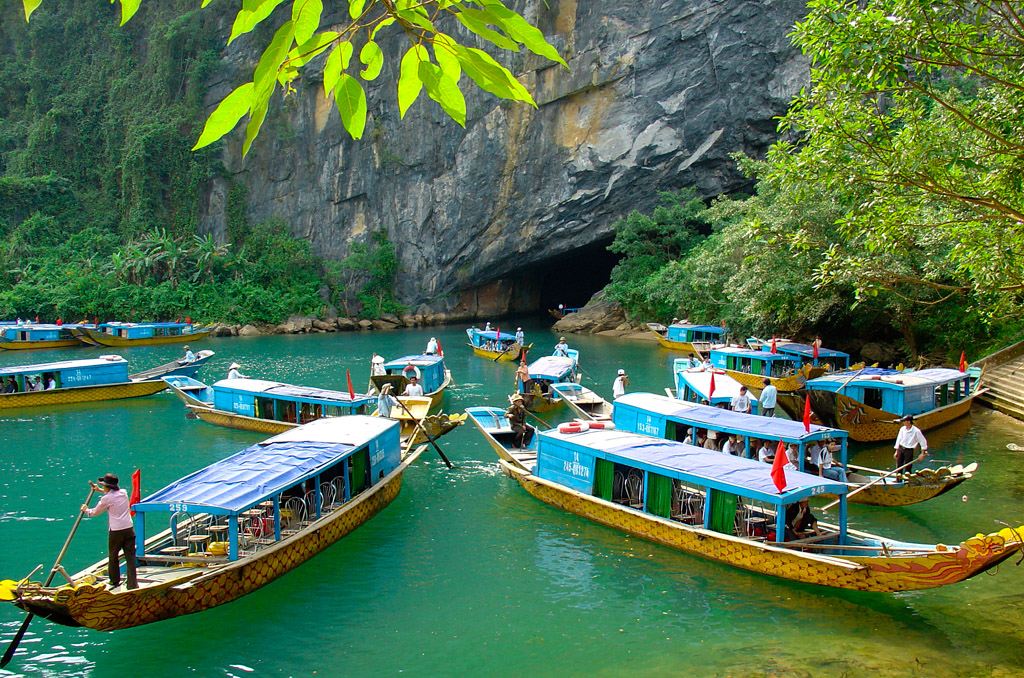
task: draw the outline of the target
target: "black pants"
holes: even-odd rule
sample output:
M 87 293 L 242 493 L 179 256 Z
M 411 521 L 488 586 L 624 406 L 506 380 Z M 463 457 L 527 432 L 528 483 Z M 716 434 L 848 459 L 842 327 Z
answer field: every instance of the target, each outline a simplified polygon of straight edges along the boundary
M 126 560 L 127 584 L 128 589 L 137 588 L 135 535 L 133 527 L 124 529 L 108 532 L 108 576 L 112 586 L 118 586 L 120 583 L 119 552 L 123 552 Z
M 513 438 L 517 445 L 517 447 L 526 448 L 532 440 L 534 433 L 534 428 L 527 424 L 517 424 L 512 426 L 512 428 L 515 434 Z
M 898 468 L 915 460 L 916 453 L 916 448 L 909 448 L 900 446 L 898 449 L 896 464 L 896 468 Z M 912 472 L 912 465 L 901 471 L 908 474 Z

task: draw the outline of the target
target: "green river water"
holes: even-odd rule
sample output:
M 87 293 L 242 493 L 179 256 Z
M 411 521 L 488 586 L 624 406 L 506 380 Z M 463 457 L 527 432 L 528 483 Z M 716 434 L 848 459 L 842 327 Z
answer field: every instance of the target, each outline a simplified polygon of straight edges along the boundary
M 208 611 L 125 631 L 103 633 L 34 621 L 16 659 L 0 675 L 176 678 L 182 676 L 861 676 L 1024 676 L 1024 571 L 1008 560 L 995 572 L 943 589 L 901 594 L 862 594 L 799 584 L 736 570 L 623 535 L 539 503 L 499 472 L 494 455 L 471 423 L 440 440 L 456 467 L 448 471 L 430 451 L 407 471 L 400 496 L 385 511 L 319 556 L 238 602 Z M 0 411 L 4 463 L 0 464 L 0 578 L 21 578 L 40 562 L 50 567 L 88 490 L 85 481 L 111 471 L 126 479 L 141 467 L 144 494 L 257 441 L 262 437 L 186 419 L 178 399 L 165 392 L 152 397 L 39 410 Z M 222 377 L 233 360 L 250 376 L 344 390 L 346 367 L 358 389 L 365 385 L 372 350 L 389 358 L 422 351 L 431 335 L 439 337 L 456 384 L 445 398 L 446 412 L 474 405 L 505 405 L 515 366 L 473 357 L 460 327 L 386 332 L 218 339 L 195 345 L 218 353 L 199 378 L 209 382 Z M 956 543 L 973 534 L 998 530 L 995 520 L 1024 524 L 1024 455 L 1006 450 L 1007 442 L 1024 443 L 1024 424 L 977 407 L 971 416 L 928 434 L 934 459 L 980 464 L 976 477 L 953 493 L 904 510 L 851 506 L 851 527 L 911 541 Z M 626 367 L 634 390 L 664 392 L 673 354 L 649 343 L 571 335 L 569 344 L 580 349 L 585 384 L 609 398 L 616 368 Z M 85 520 L 63 564 L 72 573 L 105 556 L 106 518 Z M 110 350 L 80 349 L 0 355 L 2 366 L 100 355 Z M 166 361 L 180 353 L 176 347 L 142 347 L 122 351 L 134 372 Z M 548 353 L 558 337 L 537 320 L 523 324 L 538 356 Z M 892 465 L 891 447 L 856 447 L 856 462 L 875 467 Z M 0 649 L 5 648 L 24 617 L 14 606 L 1 605 Z

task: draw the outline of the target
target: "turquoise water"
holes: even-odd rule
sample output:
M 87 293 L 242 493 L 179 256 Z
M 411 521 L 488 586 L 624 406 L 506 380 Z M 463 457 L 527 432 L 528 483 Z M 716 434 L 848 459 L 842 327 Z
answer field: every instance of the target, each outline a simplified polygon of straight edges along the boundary
M 389 508 L 328 551 L 250 596 L 214 610 L 125 631 L 102 633 L 34 621 L 9 675 L 171 678 L 181 676 L 559 675 L 564 676 L 856 676 L 872 672 L 888 676 L 1010 676 L 1024 674 L 1024 571 L 1007 562 L 995 572 L 944 589 L 895 595 L 863 594 L 796 584 L 721 566 L 606 529 L 537 502 L 499 472 L 493 454 L 470 423 L 440 441 L 457 468 L 449 470 L 429 451 L 406 473 L 402 493 Z M 68 406 L 50 411 L 0 411 L 3 453 L 0 477 L 0 578 L 21 578 L 40 562 L 49 567 L 88 491 L 85 481 L 111 470 L 125 478 L 141 467 L 144 494 L 261 438 L 188 420 L 175 397 L 164 394 L 136 400 Z M 344 389 L 347 367 L 358 390 L 366 384 L 371 351 L 390 358 L 421 351 L 432 334 L 440 339 L 457 386 L 447 396 L 445 410 L 507 402 L 515 366 L 472 357 L 460 327 L 375 333 L 219 339 L 202 343 L 218 353 L 201 377 L 212 382 L 235 360 L 249 376 Z M 975 533 L 998 530 L 995 520 L 1024 524 L 1024 456 L 1007 451 L 1006 443 L 1024 444 L 1024 426 L 997 413 L 977 408 L 970 417 L 928 435 L 936 459 L 979 463 L 979 471 L 961 492 L 906 509 L 851 507 L 851 526 L 913 541 L 955 543 Z M 664 391 L 673 354 L 650 344 L 571 335 L 569 344 L 580 349 L 586 384 L 608 397 L 617 368 L 628 370 L 633 390 Z M 106 520 L 85 521 L 63 564 L 72 573 L 104 556 Z M 0 354 L 0 366 L 101 354 L 100 349 Z M 142 347 L 123 351 L 135 371 L 174 358 L 176 348 Z M 23 619 L 20 610 L 0 605 L 0 645 L 5 646 Z M 890 448 L 858 447 L 856 461 L 869 466 L 891 466 Z M 537 322 L 523 326 L 545 352 L 559 338 Z

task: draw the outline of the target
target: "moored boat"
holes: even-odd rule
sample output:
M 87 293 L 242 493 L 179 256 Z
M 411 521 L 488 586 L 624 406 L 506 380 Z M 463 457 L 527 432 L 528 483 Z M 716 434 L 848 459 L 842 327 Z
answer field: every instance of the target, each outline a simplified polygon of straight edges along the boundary
M 739 390 L 742 385 L 723 370 L 687 367 L 688 359 L 675 359 L 673 366 L 673 372 L 675 376 L 676 396 L 679 400 L 697 403 L 702 403 L 729 408 L 734 397 L 739 395 Z M 759 410 L 759 403 L 756 397 L 751 396 L 751 410 L 756 415 Z M 714 386 L 712 390 L 712 376 L 714 380 Z
M 403 473 L 424 449 L 418 447 L 402 459 L 397 424 L 387 419 L 357 416 L 323 419 L 252 446 L 173 483 L 134 505 L 139 588 L 109 587 L 106 558 L 72 576 L 70 584 L 48 587 L 36 582 L 20 583 L 14 591 L 14 605 L 57 623 L 106 631 L 128 628 L 210 609 L 247 595 L 320 553 L 384 509 L 399 493 Z M 170 528 L 146 539 L 147 528 L 169 524 Z
M 786 339 L 760 340 L 748 339 L 748 344 L 754 349 L 793 357 L 807 379 L 815 378 L 828 373 L 850 371 L 850 355 L 844 352 L 824 347 L 819 345 L 816 350 L 815 346 Z M 865 366 L 861 364 L 852 369 Z M 751 345 L 756 341 L 756 346 Z
M 519 383 L 519 391 L 523 396 L 526 409 L 533 412 L 547 412 L 561 406 L 565 401 L 552 391 L 552 384 L 561 382 L 579 383 L 581 375 L 577 372 L 579 351 L 575 349 L 567 349 L 568 356 L 558 354 L 539 358 L 528 366 L 529 378 L 525 383 Z
M 972 477 L 973 465 L 966 468 L 958 465 L 918 469 L 911 474 L 889 475 L 884 471 L 848 463 L 848 432 L 811 423 L 808 431 L 800 421 L 744 414 L 645 393 L 630 393 L 616 401 L 613 422 L 620 429 L 683 442 L 690 431 L 713 431 L 719 436 L 737 435 L 743 442 L 744 457 L 753 458 L 757 456 L 753 441 L 764 440 L 772 453 L 779 441 L 797 446 L 796 459 L 792 460 L 802 472 L 808 468 L 808 453 L 812 446 L 825 444 L 829 440 L 837 442 L 840 447 L 836 460 L 837 465 L 845 469 L 850 503 L 880 506 L 904 506 L 928 500 L 946 493 Z
M 794 391 L 802 387 L 807 380 L 806 373 L 802 372 L 797 360 L 791 356 L 736 347 L 723 347 L 710 350 L 710 360 L 714 368 L 725 370 L 727 374 L 737 381 L 758 393 L 764 386 L 763 381 L 766 377 L 777 389 L 780 393 Z
M 159 323 L 132 323 L 113 322 L 102 323 L 97 327 L 80 327 L 72 332 L 81 342 L 89 344 L 116 347 L 123 347 L 145 345 L 160 345 L 181 343 L 201 340 L 210 334 L 212 327 L 195 326 L 190 323 L 167 322 Z
M 691 554 L 750 571 L 796 581 L 852 590 L 887 592 L 934 588 L 968 579 L 1019 553 L 1024 545 L 1019 530 L 1007 528 L 997 533 L 972 537 L 956 546 L 903 542 L 848 529 L 846 518 L 846 485 L 795 471 L 786 471 L 784 489 L 779 491 L 769 475 L 770 467 L 752 460 L 720 454 L 685 444 L 617 430 L 593 430 L 565 434 L 554 430 L 537 433 L 536 460 L 498 457 L 503 470 L 534 497 L 550 505 L 598 523 Z M 787 516 L 800 501 L 830 492 L 841 497 L 838 523 L 817 523 L 822 533 L 807 537 L 795 536 L 787 526 Z M 487 427 L 489 421 L 501 422 L 498 408 L 471 408 L 469 412 L 493 447 L 505 447 Z
M 893 440 L 897 437 L 902 416 L 913 415 L 915 425 L 923 431 L 949 422 L 968 413 L 974 398 L 983 392 L 969 374 L 948 368 L 933 368 L 906 372 L 870 367 L 855 371 L 828 375 L 807 381 L 805 390 L 789 395 L 780 394 L 779 405 L 787 411 L 802 410 L 805 396 L 809 398 L 814 415 L 824 424 L 848 431 L 852 439 L 861 442 Z
M 38 407 L 50 405 L 131 398 L 151 395 L 165 389 L 167 384 L 159 380 L 131 379 L 128 373 L 128 363 L 121 356 L 109 355 L 94 359 L 51 362 L 0 368 L 0 382 L 7 385 L 13 382 L 18 391 L 0 394 L 0 409 L 22 407 Z M 33 389 L 37 385 L 42 387 L 37 390 Z
M 95 326 L 88 324 L 48 324 L 32 323 L 0 326 L 0 349 L 13 350 L 23 350 L 76 347 L 81 346 L 81 342 L 74 336 L 73 331 L 78 329 Z
M 497 361 L 514 361 L 525 355 L 532 346 L 532 342 L 524 346 L 517 341 L 514 335 L 497 331 L 483 330 L 473 327 L 466 330 L 469 341 L 467 345 L 471 347 L 475 355 Z
M 580 418 L 590 421 L 604 421 L 612 419 L 613 405 L 590 389 L 574 382 L 559 382 L 551 385 L 551 389 L 557 397 L 561 398 L 572 411 Z
M 674 350 L 693 354 L 697 358 L 702 359 L 708 355 L 711 349 L 724 344 L 726 330 L 720 327 L 687 323 L 674 323 L 668 326 L 657 323 L 647 323 L 647 327 L 656 337 L 660 346 Z
M 177 359 L 156 367 L 130 375 L 131 380 L 149 380 L 158 379 L 165 376 L 178 376 L 195 377 L 199 369 L 205 365 L 216 353 L 210 350 L 202 350 L 195 354 L 195 359 L 187 362 L 183 359 Z
M 412 376 L 416 377 L 423 390 L 423 395 L 431 399 L 431 407 L 437 407 L 441 404 L 445 390 L 452 382 L 451 374 L 445 365 L 442 355 L 409 355 L 384 363 L 383 367 L 385 373 L 381 375 L 371 375 L 367 393 L 376 397 L 384 383 L 391 384 L 393 394 L 402 395 Z

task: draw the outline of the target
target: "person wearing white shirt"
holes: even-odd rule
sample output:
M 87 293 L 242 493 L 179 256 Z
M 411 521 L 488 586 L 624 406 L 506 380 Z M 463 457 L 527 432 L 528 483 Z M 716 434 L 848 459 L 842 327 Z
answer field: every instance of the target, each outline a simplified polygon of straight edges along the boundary
M 844 483 L 847 481 L 845 469 L 841 466 L 835 465 L 833 453 L 840 448 L 839 444 L 834 441 L 828 441 L 821 449 L 819 456 L 819 476 Z
M 616 378 L 613 383 L 613 399 L 617 399 L 625 395 L 625 389 L 630 383 L 624 369 L 619 369 Z
M 521 346 L 525 345 L 525 335 L 521 327 L 518 327 L 515 334 L 515 342 Z
M 44 389 L 40 376 L 36 376 L 34 382 L 30 385 L 29 390 L 32 391 L 43 391 Z
M 805 467 L 805 471 L 809 473 L 818 474 L 821 460 L 822 443 L 816 440 L 808 449 L 809 460 Z
M 709 358 L 704 358 L 703 363 L 702 361 L 701 366 L 704 371 L 711 370 L 712 366 L 711 362 Z
M 391 393 L 392 388 L 390 383 L 384 383 L 381 387 L 377 402 L 378 416 L 386 418 L 390 418 L 392 408 L 397 405 L 397 401 Z
M 52 374 L 47 374 L 45 381 L 45 390 L 55 390 L 57 387 L 57 383 Z
M 731 401 L 731 409 L 734 411 L 749 414 L 751 411 L 751 399 L 747 393 L 747 390 L 746 386 L 740 386 L 738 395 L 733 397 Z
M 767 441 L 763 441 L 758 449 L 758 460 L 763 463 L 772 463 L 774 459 L 774 456 L 768 446 Z
M 767 417 L 773 417 L 775 408 L 777 403 L 777 388 L 771 384 L 770 379 L 764 378 L 763 383 L 764 387 L 759 398 L 759 406 L 760 414 Z
M 418 383 L 418 379 L 415 375 L 409 378 L 409 382 L 404 390 L 402 395 L 409 396 L 414 396 L 416 397 L 424 395 L 423 387 Z
M 788 460 L 784 467 L 787 470 L 792 470 L 796 471 L 799 470 L 797 464 L 799 457 L 799 451 L 797 445 L 793 444 L 790 444 L 785 452 Z
M 438 352 L 438 343 L 435 337 L 431 337 L 428 343 L 425 351 L 425 355 L 436 355 Z
M 231 363 L 227 376 L 227 379 L 243 379 L 249 377 L 239 372 L 240 365 L 237 363 Z
M 371 359 L 371 376 L 380 376 L 386 374 L 385 363 L 385 359 L 374 352 Z
M 568 350 L 569 348 L 565 340 L 565 337 L 561 337 L 559 341 L 554 348 L 554 356 L 568 357 L 569 355 Z
M 904 425 L 899 431 L 894 446 L 895 450 L 894 457 L 897 469 L 906 465 L 905 473 L 910 473 L 912 469 L 912 462 L 923 460 L 928 454 L 928 444 L 920 429 L 913 424 L 914 419 L 912 415 L 906 415 L 901 419 Z M 914 455 L 917 447 L 922 451 L 915 461 Z
M 183 357 L 179 362 L 181 364 L 187 364 L 191 363 L 195 361 L 195 355 L 187 344 L 184 348 L 185 353 Z

